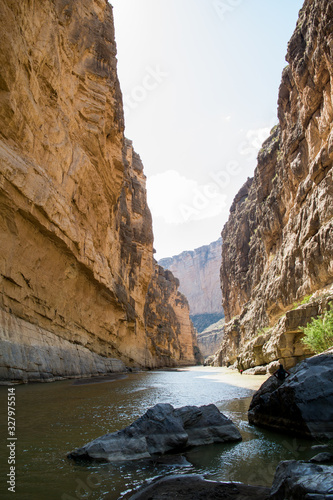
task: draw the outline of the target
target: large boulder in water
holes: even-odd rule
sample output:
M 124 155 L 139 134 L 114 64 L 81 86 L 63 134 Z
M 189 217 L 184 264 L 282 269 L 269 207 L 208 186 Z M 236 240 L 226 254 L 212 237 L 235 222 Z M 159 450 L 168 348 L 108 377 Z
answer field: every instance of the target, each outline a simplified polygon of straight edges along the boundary
M 172 452 L 178 452 L 192 446 L 241 440 L 241 435 L 231 420 L 222 414 L 214 404 L 199 407 L 193 406 L 188 406 L 176 409 L 170 404 L 157 404 L 129 426 L 120 431 L 105 435 L 94 440 L 69 454 L 68 458 L 109 461 L 121 461 L 141 459 Z
M 316 438 L 333 439 L 333 349 L 324 353 L 305 360 L 296 367 L 292 375 L 283 382 L 279 381 L 274 377 L 270 377 L 261 387 L 253 397 L 248 414 L 249 422 L 260 426 L 272 428 L 295 434 Z
M 291 460 L 291 461 L 280 462 L 276 470 L 273 483 L 271 490 L 270 500 L 301 500 L 305 499 L 310 500 L 321 500 L 333 498 L 333 466 L 315 464 L 307 462 Z

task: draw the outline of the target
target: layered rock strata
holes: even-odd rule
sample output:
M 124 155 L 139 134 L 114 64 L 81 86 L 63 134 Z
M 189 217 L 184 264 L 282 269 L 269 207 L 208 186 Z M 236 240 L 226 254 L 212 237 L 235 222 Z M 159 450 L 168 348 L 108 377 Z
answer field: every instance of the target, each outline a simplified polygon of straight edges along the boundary
M 222 319 L 217 322 L 209 326 L 203 331 L 197 334 L 197 338 L 198 346 L 202 355 L 206 358 L 213 355 L 219 348 L 223 339 L 224 333 L 224 319 Z
M 277 369 L 280 359 L 287 369 L 292 367 L 304 359 L 314 354 L 312 350 L 303 343 L 304 333 L 303 329 L 315 317 L 324 314 L 327 309 L 333 304 L 333 286 L 321 291 L 306 299 L 307 303 L 293 306 L 295 307 L 284 314 L 272 328 L 267 328 L 259 329 L 256 336 L 242 346 L 238 352 L 237 361 L 237 367 L 251 373 L 260 374 L 271 373 Z M 236 331 L 239 327 L 237 320 L 229 324 L 229 329 L 232 324 Z M 232 355 L 226 358 L 230 363 L 233 359 Z M 229 337 L 227 342 L 231 342 Z
M 249 179 L 236 196 L 230 211 L 229 219 L 222 232 L 223 245 L 222 252 L 221 280 L 224 309 L 227 323 L 225 341 L 220 353 L 223 364 L 233 363 L 244 347 L 260 329 L 274 326 L 281 317 L 308 296 L 324 290 L 333 283 L 333 186 L 332 173 L 333 151 L 333 106 L 332 102 L 333 66 L 332 37 L 333 5 L 329 0 L 306 0 L 300 14 L 295 31 L 289 43 L 286 58 L 289 64 L 283 72 L 278 101 L 278 111 L 279 125 L 274 128 L 258 154 L 258 163 L 253 179 Z M 294 358 L 308 354 L 295 347 Z M 256 357 L 251 346 L 250 356 Z M 278 358 L 284 358 L 283 354 L 277 353 Z
M 59 368 L 57 351 L 45 348 L 45 343 L 53 344 L 64 350 L 75 365 L 76 346 L 83 347 L 80 373 L 85 374 L 91 355 L 109 370 L 123 365 L 107 361 L 115 357 L 129 365 L 160 366 L 165 362 L 157 354 L 150 335 L 146 335 L 145 314 L 147 291 L 155 271 L 151 217 L 146 198 L 145 178 L 141 161 L 129 141 L 125 140 L 122 99 L 117 76 L 112 9 L 106 0 L 54 1 L 36 2 L 33 7 L 28 1 L 12 2 L 5 0 L 0 7 L 1 64 L 0 95 L 0 305 L 3 321 L 1 325 L 1 341 L 5 343 L 0 363 L 3 377 L 12 378 L 12 367 L 35 379 L 37 370 L 29 365 L 28 358 L 41 355 L 48 375 L 55 363 L 57 374 L 69 375 L 68 370 Z M 19 364 L 13 351 L 22 352 Z M 188 355 L 188 363 L 194 362 L 194 356 Z M 75 367 L 72 374 L 80 375 Z
M 203 246 L 192 251 L 185 251 L 178 255 L 160 260 L 159 264 L 165 268 L 171 270 L 180 282 L 180 290 L 187 298 L 189 303 L 191 318 L 197 331 L 201 332 L 210 325 L 216 322 L 223 317 L 223 310 L 221 304 L 221 294 L 219 278 L 219 271 L 221 264 L 221 247 L 222 241 L 220 239 L 210 244 Z

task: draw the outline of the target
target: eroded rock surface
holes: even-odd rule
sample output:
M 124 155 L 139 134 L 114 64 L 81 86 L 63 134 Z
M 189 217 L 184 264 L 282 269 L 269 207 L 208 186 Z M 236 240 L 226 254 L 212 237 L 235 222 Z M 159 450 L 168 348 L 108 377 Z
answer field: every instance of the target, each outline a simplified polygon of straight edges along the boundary
M 333 108 L 332 101 L 333 69 L 332 32 L 333 8 L 330 0 L 306 0 L 300 14 L 295 31 L 289 43 L 286 58 L 289 64 L 283 72 L 278 101 L 278 111 L 279 125 L 272 130 L 269 138 L 264 143 L 258 155 L 258 162 L 253 179 L 249 179 L 236 197 L 230 211 L 229 219 L 222 232 L 223 241 L 221 275 L 223 302 L 227 325 L 224 343 L 221 352 L 222 362 L 226 364 L 234 362 L 245 344 L 262 328 L 271 327 L 288 311 L 308 296 L 331 285 L 333 281 L 333 185 L 332 174 L 333 152 Z M 255 354 L 250 345 L 248 350 Z
M 192 446 L 198 446 L 206 444 L 219 443 L 241 440 L 241 435 L 231 420 L 224 416 L 213 404 L 199 407 L 191 406 L 186 406 L 175 410 L 171 404 L 157 404 L 131 425 L 120 431 L 111 434 L 107 434 L 70 453 L 69 458 L 84 460 L 102 460 L 112 462 L 142 459 L 177 451 L 178 452 Z
M 250 423 L 308 437 L 322 439 L 333 439 L 333 350 L 302 361 L 295 369 L 291 375 L 282 383 L 273 376 L 266 381 L 253 397 L 248 414 Z

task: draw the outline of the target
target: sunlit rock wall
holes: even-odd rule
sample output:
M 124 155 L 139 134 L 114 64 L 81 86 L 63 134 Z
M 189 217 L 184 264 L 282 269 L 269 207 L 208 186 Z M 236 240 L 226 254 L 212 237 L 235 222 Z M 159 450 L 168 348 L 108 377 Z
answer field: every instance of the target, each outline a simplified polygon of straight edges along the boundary
M 140 159 L 124 136 L 123 108 L 117 73 L 112 8 L 105 0 L 61 0 L 37 2 L 4 0 L 0 6 L 1 66 L 0 93 L 0 308 L 7 323 L 0 323 L 0 341 L 4 343 L 0 364 L 3 377 L 12 378 L 12 367 L 25 373 L 24 378 L 36 378 L 38 370 L 30 366 L 24 356 L 24 345 L 29 345 L 29 357 L 33 356 L 30 343 L 26 341 L 27 330 L 34 336 L 34 351 L 44 359 L 39 371 L 41 379 L 51 373 L 58 356 L 51 350 L 46 361 L 44 337 L 57 339 L 55 344 L 75 357 L 73 346 L 80 346 L 82 370 L 73 367 L 72 376 L 98 371 L 87 369 L 92 354 L 107 371 L 124 365 L 107 361 L 114 358 L 129 365 L 150 366 L 160 365 L 153 343 L 146 334 L 144 313 L 148 288 L 154 274 L 152 222 L 146 199 L 145 177 Z M 12 358 L 16 348 L 22 355 Z M 61 366 L 55 373 L 61 375 Z M 66 369 L 62 375 L 70 375 Z

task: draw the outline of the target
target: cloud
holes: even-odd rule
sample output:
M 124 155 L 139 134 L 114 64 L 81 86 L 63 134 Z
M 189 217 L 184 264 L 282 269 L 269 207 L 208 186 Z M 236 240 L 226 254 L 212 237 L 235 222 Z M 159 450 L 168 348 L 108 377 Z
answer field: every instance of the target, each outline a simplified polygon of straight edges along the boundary
M 269 126 L 261 128 L 248 130 L 246 134 L 246 138 L 251 146 L 258 150 L 261 148 L 263 142 L 269 137 L 270 131 L 272 127 Z
M 183 224 L 190 221 L 195 221 L 202 220 L 216 216 L 223 212 L 226 208 L 226 197 L 215 183 L 204 184 L 200 184 L 195 180 L 187 178 L 174 170 L 168 170 L 163 173 L 152 176 L 147 179 L 148 202 L 154 218 L 158 217 L 162 217 L 167 224 Z
M 272 118 L 269 125 L 261 128 L 247 130 L 245 135 L 245 139 L 240 145 L 238 149 L 239 154 L 243 156 L 247 156 L 247 161 L 251 164 L 256 162 L 258 152 L 262 146 L 263 142 L 269 137 L 270 131 L 275 124 L 276 126 L 276 118 Z

